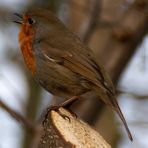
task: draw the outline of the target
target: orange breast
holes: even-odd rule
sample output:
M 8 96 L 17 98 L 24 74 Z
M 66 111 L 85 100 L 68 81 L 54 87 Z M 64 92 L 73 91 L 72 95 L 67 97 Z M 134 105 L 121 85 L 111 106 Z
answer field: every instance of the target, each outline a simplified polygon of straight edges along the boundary
M 31 71 L 32 75 L 35 75 L 36 69 L 35 64 L 36 66 L 35 61 L 35 59 L 33 53 L 32 43 L 34 36 L 35 33 L 29 24 L 23 24 L 21 30 L 19 34 L 19 38 L 20 48 L 21 48 L 25 63 L 30 71 Z

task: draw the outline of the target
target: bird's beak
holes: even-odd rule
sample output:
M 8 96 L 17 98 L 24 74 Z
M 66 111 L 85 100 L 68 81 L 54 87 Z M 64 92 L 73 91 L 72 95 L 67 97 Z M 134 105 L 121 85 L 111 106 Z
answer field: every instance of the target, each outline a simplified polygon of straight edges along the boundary
M 22 15 L 18 13 L 14 13 L 13 15 L 14 15 L 13 23 L 14 22 L 18 24 L 23 24 L 23 16 Z

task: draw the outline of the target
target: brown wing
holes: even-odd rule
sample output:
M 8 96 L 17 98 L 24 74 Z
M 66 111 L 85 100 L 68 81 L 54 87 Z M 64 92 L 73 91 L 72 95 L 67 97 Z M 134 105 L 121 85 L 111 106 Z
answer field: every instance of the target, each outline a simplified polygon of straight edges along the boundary
M 105 91 L 107 91 L 112 94 L 114 95 L 115 94 L 113 85 L 110 79 L 107 75 L 105 71 L 103 70 L 102 66 L 100 66 L 92 59 L 91 55 L 87 52 L 81 53 L 83 52 L 77 52 L 72 50 L 64 51 L 60 49 L 50 47 L 45 44 L 47 43 L 40 43 L 40 47 L 42 47 L 42 53 L 44 57 L 45 57 L 50 61 L 58 63 L 66 67 L 75 73 L 79 74 L 80 76 L 86 80 L 87 80 Z M 47 48 L 48 46 L 48 50 Z

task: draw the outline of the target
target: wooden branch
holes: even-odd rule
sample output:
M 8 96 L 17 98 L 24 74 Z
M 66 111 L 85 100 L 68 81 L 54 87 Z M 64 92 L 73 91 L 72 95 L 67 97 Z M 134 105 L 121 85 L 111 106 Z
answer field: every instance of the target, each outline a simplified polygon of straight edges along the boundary
M 119 90 L 118 89 L 117 94 L 118 96 L 124 94 L 122 95 L 127 95 L 137 99 L 144 99 L 142 100 L 147 99 L 148 99 L 148 95 L 141 95 L 143 94 L 139 95 L 141 94 L 135 94 L 137 93 L 130 92 Z
M 35 127 L 33 123 L 28 119 L 24 117 L 20 114 L 9 107 L 0 99 L 0 108 L 1 108 L 7 112 L 7 114 L 8 112 L 10 116 L 14 119 L 20 123 L 27 129 L 33 131 L 35 131 Z
M 103 62 L 106 67 L 105 67 L 108 71 L 113 79 L 114 82 L 116 83 L 123 69 L 126 65 L 133 54 L 138 45 L 141 43 L 144 37 L 147 33 L 148 29 L 148 24 L 147 26 L 148 20 L 148 1 L 146 0 L 135 0 L 135 2 L 131 6 L 127 12 L 123 16 L 118 23 L 113 29 L 111 32 L 110 39 L 104 51 L 105 52 Z M 109 52 L 106 54 L 107 50 Z M 143 2 L 143 6 L 142 4 Z
M 92 11 L 90 14 L 89 21 L 88 22 L 88 26 L 86 30 L 85 30 L 83 34 L 83 38 L 82 38 L 84 43 L 88 44 L 86 43 L 88 43 L 91 36 L 94 30 L 94 29 L 97 25 L 98 20 L 101 13 L 102 0 L 95 0 L 93 4 L 91 5 L 93 5 L 92 8 L 93 6 Z
M 78 148 L 111 148 L 111 146 L 104 140 L 100 134 L 87 124 L 80 120 L 80 119 L 73 117 L 71 113 L 66 110 L 62 108 L 60 108 L 60 113 L 61 113 L 67 116 L 71 120 L 69 121 L 68 119 L 64 119 L 58 112 L 52 111 L 50 113 L 44 124 L 44 131 L 38 148 L 58 148 L 56 147 L 71 148 L 75 147 Z

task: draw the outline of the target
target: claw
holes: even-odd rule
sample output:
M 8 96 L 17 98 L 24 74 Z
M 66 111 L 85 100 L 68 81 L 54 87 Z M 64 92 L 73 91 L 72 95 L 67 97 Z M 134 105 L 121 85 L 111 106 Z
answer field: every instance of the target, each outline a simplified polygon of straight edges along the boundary
M 78 119 L 77 118 L 77 114 L 75 113 L 70 109 L 68 109 L 68 110 L 73 117 L 74 118 Z
M 61 106 L 50 106 L 47 110 L 46 115 L 45 113 L 45 117 L 43 121 L 43 125 L 44 125 L 47 118 L 48 118 L 48 114 L 53 110 L 57 112 L 58 112 L 58 113 L 62 118 L 66 120 L 67 119 L 68 119 L 70 123 L 70 118 L 66 115 L 65 115 L 62 113 L 61 113 L 59 109 Z M 73 115 L 75 114 L 71 111 L 69 112 Z
M 50 106 L 47 110 L 46 115 L 45 113 L 45 117 L 43 121 L 43 126 L 47 118 L 49 113 L 53 110 L 54 110 L 60 114 L 58 115 L 62 115 L 60 116 L 64 118 L 64 119 L 68 119 L 70 123 L 70 118 L 59 111 L 59 108 L 62 107 L 68 108 L 68 109 L 68 110 L 73 117 L 77 118 L 77 115 L 69 109 L 69 108 L 78 98 L 78 96 L 73 96 L 73 97 L 67 100 L 58 106 Z
M 67 116 L 63 114 L 59 111 L 58 113 L 59 113 L 62 118 L 66 120 L 66 119 L 70 122 L 71 122 L 70 118 Z

